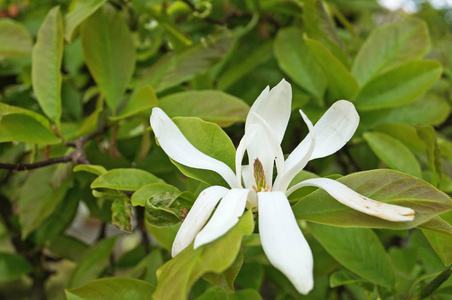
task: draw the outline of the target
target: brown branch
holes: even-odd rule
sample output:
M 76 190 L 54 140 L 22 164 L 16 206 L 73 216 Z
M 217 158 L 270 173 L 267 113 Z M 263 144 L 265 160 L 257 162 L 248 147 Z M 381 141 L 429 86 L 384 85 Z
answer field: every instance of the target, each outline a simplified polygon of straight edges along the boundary
M 66 156 L 62 157 L 54 158 L 39 162 L 35 163 L 27 164 L 16 164 L 0 163 L 0 169 L 5 169 L 18 171 L 22 171 L 34 169 L 43 167 L 48 166 L 53 164 L 69 162 L 73 160 L 73 155 L 71 154 L 75 152 L 75 151 L 70 154 Z

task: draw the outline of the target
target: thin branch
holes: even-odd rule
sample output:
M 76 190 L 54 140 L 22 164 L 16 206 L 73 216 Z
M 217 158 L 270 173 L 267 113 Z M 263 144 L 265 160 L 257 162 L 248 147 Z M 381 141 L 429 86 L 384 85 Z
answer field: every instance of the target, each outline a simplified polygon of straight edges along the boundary
M 137 227 L 140 232 L 141 236 L 141 242 L 144 248 L 146 255 L 150 253 L 150 242 L 149 238 L 147 234 L 147 230 L 145 224 L 145 218 L 144 213 L 145 215 L 145 210 L 143 206 L 138 206 L 136 207 L 137 219 L 137 223 L 138 221 Z
M 73 156 L 72 153 L 68 155 L 63 157 L 54 158 L 39 162 L 35 163 L 27 164 L 16 164 L 0 163 L 0 169 L 5 169 L 18 171 L 22 171 L 34 169 L 43 167 L 48 166 L 53 164 L 69 162 L 73 160 Z

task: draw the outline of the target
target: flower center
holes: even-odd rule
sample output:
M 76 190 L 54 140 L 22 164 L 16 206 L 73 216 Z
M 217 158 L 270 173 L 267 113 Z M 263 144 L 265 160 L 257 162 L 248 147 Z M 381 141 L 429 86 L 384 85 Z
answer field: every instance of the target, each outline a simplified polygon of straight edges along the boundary
M 267 185 L 264 170 L 262 164 L 258 158 L 256 158 L 253 165 L 254 171 L 255 186 L 253 186 L 253 188 L 256 193 L 261 192 L 267 192 L 271 191 L 271 187 Z

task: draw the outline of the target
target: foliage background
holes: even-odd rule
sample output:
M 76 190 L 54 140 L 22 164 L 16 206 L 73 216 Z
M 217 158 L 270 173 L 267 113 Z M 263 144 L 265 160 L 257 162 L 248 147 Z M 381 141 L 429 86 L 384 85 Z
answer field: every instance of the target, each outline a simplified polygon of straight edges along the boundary
M 379 193 L 380 200 L 401 201 L 414 206 L 422 221 L 405 226 L 372 223 L 331 202 L 327 195 L 306 187 L 289 198 L 315 256 L 315 290 L 305 299 L 361 299 L 425 297 L 451 300 L 452 219 L 450 194 L 452 190 L 452 153 L 450 112 L 451 58 L 451 9 L 434 9 L 427 1 L 417 1 L 418 11 L 410 15 L 402 11 L 389 12 L 373 1 L 322 1 L 310 0 L 272 1 L 161 1 L 128 0 L 37 1 L 0 1 L 0 194 L 1 208 L 0 239 L 0 297 L 8 299 L 112 299 L 112 292 L 124 299 L 148 299 L 155 291 L 154 298 L 227 299 L 300 299 L 290 282 L 268 263 L 253 228 L 252 213 L 246 213 L 237 227 L 204 251 L 184 259 L 191 265 L 180 265 L 183 259 L 169 261 L 169 250 L 180 219 L 202 189 L 218 181 L 218 177 L 202 174 L 183 175 L 156 144 L 148 123 L 152 107 L 159 106 L 171 117 L 195 117 L 220 125 L 236 146 L 240 140 L 248 108 L 266 85 L 274 86 L 284 77 L 293 85 L 293 110 L 302 108 L 314 123 L 337 98 L 353 101 L 361 116 L 360 127 L 350 143 L 333 156 L 311 162 L 296 179 L 323 176 L 335 178 L 354 173 L 341 179 L 359 192 L 371 196 L 364 183 L 393 188 Z M 230 143 L 222 131 L 197 119 L 178 118 L 178 124 L 193 143 L 205 144 L 214 134 Z M 281 147 L 288 154 L 308 132 L 295 113 Z M 394 183 L 400 181 L 413 189 L 404 195 Z M 220 253 L 223 259 L 206 263 L 212 252 Z M 381 168 L 393 169 L 409 175 L 384 170 L 356 173 Z M 170 192 L 162 200 L 160 192 Z

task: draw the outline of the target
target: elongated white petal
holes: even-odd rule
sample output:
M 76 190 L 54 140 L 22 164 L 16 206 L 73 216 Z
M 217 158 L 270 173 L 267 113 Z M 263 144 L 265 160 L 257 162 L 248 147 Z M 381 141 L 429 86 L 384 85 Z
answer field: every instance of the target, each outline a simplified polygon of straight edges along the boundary
M 278 174 L 274 186 L 274 190 L 281 191 L 285 191 L 294 177 L 304 168 L 310 159 L 315 148 L 316 142 L 316 136 L 311 122 L 305 114 L 300 109 L 299 111 L 309 130 L 309 133 L 306 139 L 307 142 L 304 145 L 304 147 L 297 147 L 289 156 L 285 163 L 285 166 L 291 166 L 285 169 L 286 172 L 283 174 Z
M 268 86 L 256 100 L 252 106 L 246 120 L 246 131 L 248 127 L 258 123 L 254 114 L 258 115 L 268 123 L 275 133 L 276 138 L 279 143 L 281 143 L 283 137 L 290 117 L 291 109 L 292 92 L 290 84 L 286 81 L 283 78 L 280 83 L 274 87 L 268 92 Z
M 355 132 L 359 124 L 359 116 L 354 106 L 351 102 L 344 100 L 339 100 L 331 106 L 314 126 L 314 130 L 316 135 L 316 144 L 311 159 L 321 158 L 332 154 L 341 149 L 351 138 Z M 303 152 L 308 147 L 310 136 L 308 135 L 297 147 L 292 153 Z M 289 157 L 286 161 L 286 169 L 291 168 L 296 162 L 296 160 Z
M 397 222 L 410 221 L 414 219 L 415 211 L 410 208 L 385 203 L 373 200 L 362 195 L 354 191 L 340 182 L 326 178 L 313 178 L 300 182 L 289 189 L 286 193 L 287 196 L 300 187 L 309 186 L 315 186 L 323 189 L 339 202 L 354 209 L 369 215 L 390 221 Z
M 189 167 L 200 169 L 211 170 L 222 176 L 231 187 L 237 187 L 236 182 L 235 174 L 226 164 L 203 153 L 194 147 L 185 137 L 173 121 L 159 108 L 153 108 L 152 114 L 150 120 L 151 126 L 160 145 L 168 156 L 175 161 Z
M 236 169 L 236 178 L 238 185 L 242 186 L 241 185 L 242 170 L 241 166 L 243 158 L 245 152 L 249 146 L 253 141 L 258 129 L 257 125 L 253 125 L 253 126 L 249 128 L 249 129 L 242 138 L 237 148 L 236 155 L 235 163 Z M 246 187 L 246 182 L 245 185 Z
M 209 243 L 222 236 L 238 222 L 239 218 L 243 214 L 250 190 L 244 189 L 230 189 L 225 195 L 215 211 L 212 217 L 204 228 L 199 233 L 195 238 L 194 247 L 195 249 L 205 244 Z
M 263 192 L 258 194 L 259 220 L 259 227 L 261 242 L 265 253 L 272 265 L 285 274 L 299 292 L 303 294 L 309 293 L 313 287 L 313 258 L 311 250 L 297 223 L 285 194 L 281 192 Z
M 219 201 L 226 193 L 229 190 L 220 186 L 213 186 L 206 189 L 199 195 L 178 231 L 172 246 L 172 256 L 174 257 L 189 245 L 192 243 L 195 237 L 205 224 L 211 215 L 215 207 Z

